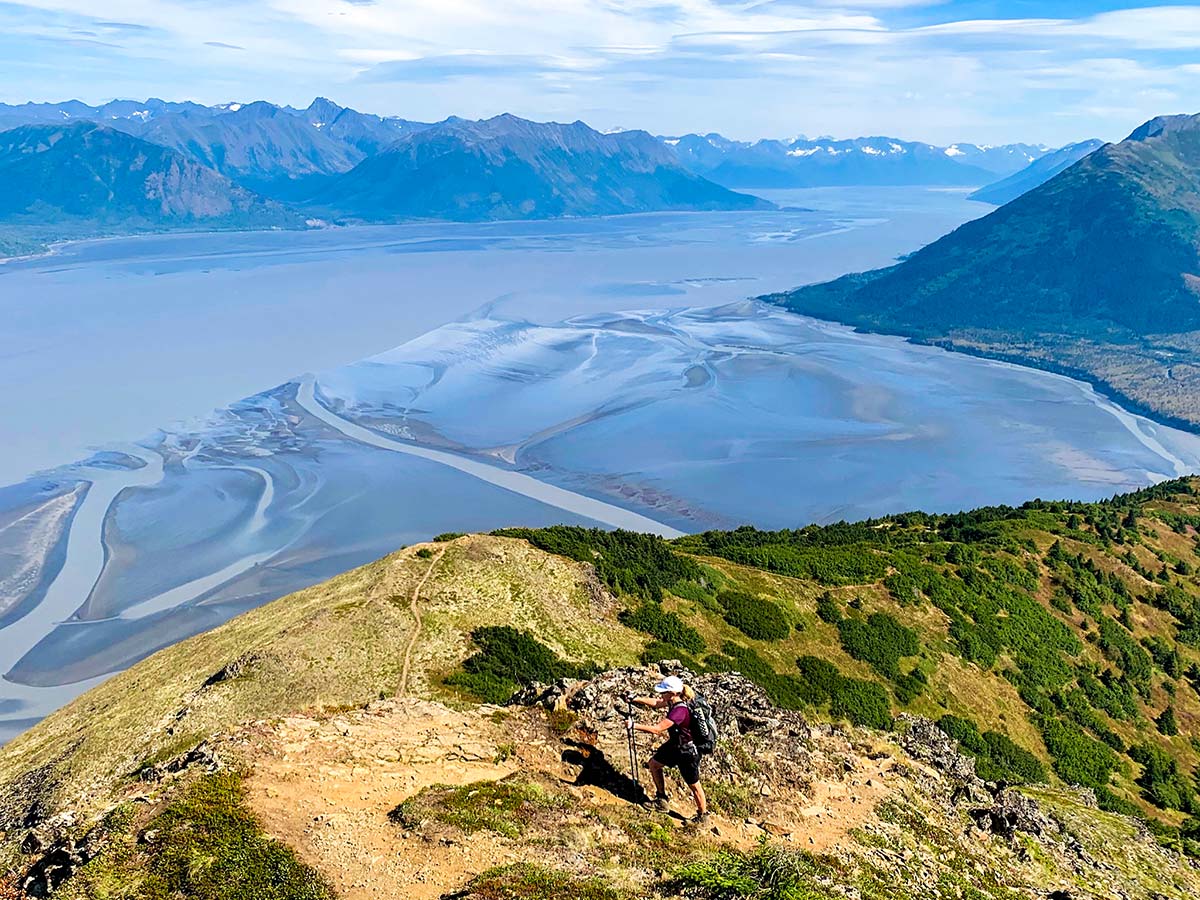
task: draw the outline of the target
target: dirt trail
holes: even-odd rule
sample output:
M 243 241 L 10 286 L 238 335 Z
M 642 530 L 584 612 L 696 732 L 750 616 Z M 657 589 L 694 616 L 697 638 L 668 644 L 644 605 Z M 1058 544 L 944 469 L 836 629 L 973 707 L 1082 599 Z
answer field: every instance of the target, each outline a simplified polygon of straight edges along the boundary
M 405 839 L 402 830 L 388 819 L 388 813 L 404 800 L 433 783 L 456 785 L 501 778 L 516 770 L 517 761 L 498 762 L 497 744 L 504 739 L 493 722 L 475 713 L 459 713 L 427 701 L 401 699 L 373 704 L 370 709 L 323 721 L 293 716 L 257 736 L 260 750 L 247 783 L 249 802 L 271 834 L 286 842 L 330 879 L 339 896 L 348 900 L 383 897 L 436 898 L 492 863 L 486 835 L 476 835 L 468 845 L 450 847 Z
M 405 697 L 409 695 L 408 686 L 412 652 L 421 635 L 422 623 L 420 611 L 420 594 L 431 577 L 436 566 L 446 552 L 443 548 L 433 557 L 425 574 L 412 592 L 410 603 L 410 610 L 414 619 L 414 627 L 405 648 L 398 691 L 398 696 Z
M 247 780 L 248 800 L 268 832 L 293 847 L 304 860 L 325 874 L 344 900 L 391 898 L 431 900 L 456 889 L 484 869 L 519 860 L 543 861 L 544 849 L 536 840 L 513 841 L 485 832 L 430 840 L 407 832 L 387 818 L 391 809 L 426 787 L 500 779 L 516 771 L 561 782 L 583 810 L 628 815 L 632 807 L 600 786 L 568 786 L 575 775 L 562 761 L 562 744 L 547 731 L 540 711 L 525 710 L 502 717 L 491 715 L 489 709 L 457 711 L 429 701 L 399 697 L 325 720 L 297 716 L 257 727 L 251 736 L 253 771 Z M 828 770 L 839 774 L 816 778 L 808 797 L 769 796 L 768 810 L 747 821 L 714 815 L 715 834 L 706 832 L 700 837 L 749 849 L 765 833 L 813 851 L 826 851 L 846 840 L 849 831 L 871 819 L 876 802 L 888 793 L 883 780 L 890 764 L 859 757 L 852 768 L 842 763 L 842 751 L 851 749 L 834 741 L 827 748 Z M 691 815 L 690 803 L 681 789 L 674 791 L 676 813 Z

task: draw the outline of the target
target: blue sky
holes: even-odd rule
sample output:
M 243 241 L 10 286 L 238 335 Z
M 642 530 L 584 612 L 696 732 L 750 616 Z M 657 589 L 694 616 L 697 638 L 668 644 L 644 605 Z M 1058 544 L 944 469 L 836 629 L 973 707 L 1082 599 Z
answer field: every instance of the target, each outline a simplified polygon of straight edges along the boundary
M 944 143 L 1028 141 L 1058 144 L 1091 136 L 1117 140 L 1153 114 L 1200 111 L 1200 5 L 1181 3 L 1142 5 L 1110 0 L 543 0 L 0 0 L 0 101 L 164 97 L 210 103 L 259 99 L 304 106 L 317 94 L 366 111 L 437 120 L 451 114 L 479 117 L 506 111 L 537 119 L 584 120 L 597 127 L 639 127 L 661 133 L 715 130 L 737 138 L 879 134 Z

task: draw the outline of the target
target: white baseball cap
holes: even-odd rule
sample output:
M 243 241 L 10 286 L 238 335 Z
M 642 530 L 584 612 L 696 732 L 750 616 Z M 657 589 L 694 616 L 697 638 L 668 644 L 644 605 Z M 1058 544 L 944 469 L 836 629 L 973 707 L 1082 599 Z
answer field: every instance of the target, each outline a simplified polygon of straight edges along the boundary
M 654 690 L 660 693 L 668 692 L 677 693 L 682 693 L 684 687 L 682 679 L 677 676 L 667 676 L 662 681 L 655 685 Z

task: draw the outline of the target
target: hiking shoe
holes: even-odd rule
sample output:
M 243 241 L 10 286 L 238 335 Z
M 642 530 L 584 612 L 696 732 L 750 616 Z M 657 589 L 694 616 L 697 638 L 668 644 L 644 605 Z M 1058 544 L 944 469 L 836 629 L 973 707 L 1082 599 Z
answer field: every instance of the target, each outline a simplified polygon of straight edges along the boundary
M 652 799 L 647 800 L 641 805 L 646 809 L 650 811 L 663 812 L 670 812 L 670 801 L 664 796 L 659 796 Z
M 688 820 L 688 824 L 692 827 L 698 828 L 707 826 L 709 823 L 709 812 L 699 812 Z

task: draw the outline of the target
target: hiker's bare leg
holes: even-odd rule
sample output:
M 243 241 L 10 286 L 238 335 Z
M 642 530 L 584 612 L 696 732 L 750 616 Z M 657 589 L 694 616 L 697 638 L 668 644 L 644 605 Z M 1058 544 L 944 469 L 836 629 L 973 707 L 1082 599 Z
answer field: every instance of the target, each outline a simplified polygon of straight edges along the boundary
M 700 781 L 689 786 L 699 814 L 703 814 L 707 812 L 707 805 L 706 796 Z
M 657 796 L 666 796 L 664 772 L 662 763 L 652 757 L 648 764 L 652 780 L 656 788 Z

